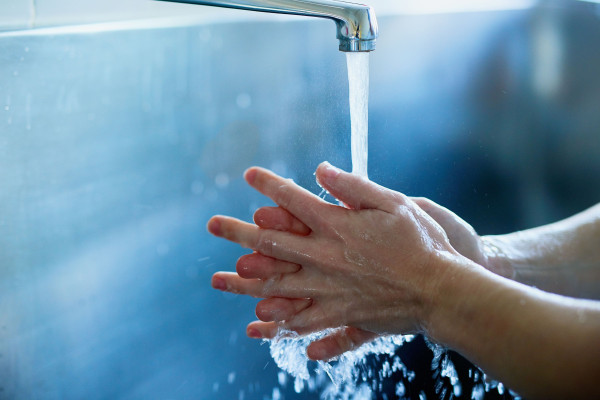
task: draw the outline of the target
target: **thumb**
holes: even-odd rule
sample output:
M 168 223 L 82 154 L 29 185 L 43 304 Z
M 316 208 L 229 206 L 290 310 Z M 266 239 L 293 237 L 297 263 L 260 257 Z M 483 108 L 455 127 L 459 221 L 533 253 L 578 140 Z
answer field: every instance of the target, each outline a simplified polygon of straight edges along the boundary
M 319 165 L 316 172 L 316 176 L 318 183 L 334 197 L 345 204 L 352 209 L 380 209 L 390 212 L 399 204 L 404 204 L 406 201 L 406 197 L 399 193 L 388 189 L 374 183 L 366 178 L 343 171 L 333 166 L 329 162 L 324 162 Z
M 446 208 L 426 198 L 410 198 L 444 229 L 451 244 L 454 249 L 464 256 L 479 264 L 486 266 L 488 258 L 484 255 L 483 246 L 481 239 L 473 227 L 453 212 Z

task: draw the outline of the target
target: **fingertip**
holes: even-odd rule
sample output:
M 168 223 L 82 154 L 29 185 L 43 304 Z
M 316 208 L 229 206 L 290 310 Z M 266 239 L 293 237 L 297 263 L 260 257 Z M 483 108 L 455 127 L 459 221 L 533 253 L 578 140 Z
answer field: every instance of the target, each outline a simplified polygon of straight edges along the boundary
M 247 327 L 247 334 L 252 330 L 257 332 L 253 332 L 261 337 L 259 338 L 268 339 L 273 339 L 277 335 L 278 331 L 278 324 L 271 322 L 267 323 L 260 321 L 254 321 L 249 323 Z M 253 337 L 255 336 L 247 335 Z
M 252 273 L 250 262 L 251 263 L 255 253 L 251 254 L 246 254 L 239 257 L 236 263 L 236 271 L 240 277 L 248 279 L 253 278 Z
M 265 306 L 265 300 L 262 300 L 256 305 L 255 312 L 256 317 L 261 321 L 266 322 L 273 322 L 274 320 L 273 316 L 273 312 Z
M 307 348 L 306 353 L 308 358 L 314 361 L 325 361 L 330 358 L 325 348 L 322 343 L 317 341 L 310 344 Z
M 227 287 L 227 284 L 225 280 L 218 276 L 214 275 L 211 280 L 211 286 L 215 289 L 224 291 Z
M 221 224 L 218 218 L 218 216 L 214 216 L 208 221 L 207 226 L 207 230 L 212 234 L 216 236 L 221 236 L 222 234 L 221 228 Z
M 244 178 L 251 186 L 254 182 L 258 171 L 256 167 L 252 167 L 248 169 L 247 169 L 244 174 Z
M 261 332 L 257 329 L 250 326 L 248 326 L 246 332 L 248 337 L 256 339 L 260 339 L 264 337 L 263 336 Z
M 267 226 L 265 216 L 268 212 L 263 206 L 255 211 L 254 216 L 253 214 L 253 219 L 256 225 L 260 227 L 265 227 Z
M 320 184 L 331 184 L 339 175 L 343 171 L 338 168 L 332 165 L 327 161 L 323 161 L 318 167 L 316 173 L 317 179 Z

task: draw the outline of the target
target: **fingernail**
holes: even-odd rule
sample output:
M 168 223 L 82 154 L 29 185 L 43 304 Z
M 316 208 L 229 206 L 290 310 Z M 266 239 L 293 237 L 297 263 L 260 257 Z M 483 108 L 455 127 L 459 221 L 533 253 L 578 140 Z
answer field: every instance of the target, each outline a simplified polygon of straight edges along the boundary
M 341 170 L 336 167 L 335 167 L 328 162 L 326 161 L 322 163 L 321 162 L 319 178 L 329 181 L 336 178 L 341 172 Z
M 263 337 L 261 333 L 261 332 L 254 328 L 251 328 L 247 330 L 247 333 L 248 337 L 258 339 Z
M 221 225 L 219 221 L 215 218 L 214 217 L 210 219 L 208 223 L 207 228 L 209 232 L 216 236 L 221 236 Z
M 244 177 L 249 184 L 253 184 L 254 181 L 257 173 L 256 169 L 252 168 L 250 168 L 244 173 Z
M 227 287 L 226 281 L 220 278 L 213 278 L 212 283 L 212 287 L 215 289 L 221 290 L 225 290 Z

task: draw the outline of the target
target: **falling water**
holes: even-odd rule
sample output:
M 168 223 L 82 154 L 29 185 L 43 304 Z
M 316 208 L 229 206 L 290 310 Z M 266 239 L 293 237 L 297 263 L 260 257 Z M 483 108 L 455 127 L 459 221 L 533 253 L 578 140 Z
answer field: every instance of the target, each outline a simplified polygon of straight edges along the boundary
M 368 103 L 369 81 L 369 52 L 346 52 L 349 86 L 349 95 L 351 126 L 351 146 L 352 168 L 353 173 L 367 178 L 368 145 Z
M 291 332 L 280 332 L 277 337 L 269 341 L 271 354 L 278 367 L 294 378 L 294 390 L 298 393 L 305 391 L 312 392 L 320 392 L 320 398 L 324 400 L 364 400 L 371 399 L 374 393 L 378 391 L 382 382 L 398 371 L 409 382 L 414 379 L 414 373 L 407 369 L 395 352 L 396 348 L 406 342 L 410 342 L 414 337 L 410 335 L 381 337 L 352 351 L 346 352 L 336 359 L 329 362 L 317 362 L 312 369 L 311 363 L 306 354 L 306 348 L 312 342 L 335 331 L 327 330 L 304 336 L 299 336 Z M 387 355 L 392 362 L 387 362 L 380 371 L 373 371 L 368 364 L 368 355 Z

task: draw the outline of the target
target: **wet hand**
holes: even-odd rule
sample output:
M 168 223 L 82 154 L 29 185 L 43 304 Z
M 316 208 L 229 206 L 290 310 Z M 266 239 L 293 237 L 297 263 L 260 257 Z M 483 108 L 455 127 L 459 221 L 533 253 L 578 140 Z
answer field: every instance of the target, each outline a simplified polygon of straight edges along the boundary
M 252 168 L 246 174 L 247 181 L 309 228 L 310 232 L 303 235 L 272 229 L 266 229 L 231 218 L 218 216 L 209 220 L 209 230 L 214 234 L 253 249 L 257 252 L 238 262 L 238 274 L 218 273 L 213 277 L 213 286 L 219 289 L 266 298 L 257 305 L 257 315 L 265 322 L 277 322 L 287 329 L 307 333 L 330 327 L 348 326 L 379 333 L 405 333 L 422 331 L 431 305 L 435 302 L 437 282 L 448 274 L 449 258 L 457 257 L 442 228 L 407 197 L 324 164 L 317 170 L 317 179 L 331 194 L 348 205 L 351 209 L 330 204 L 291 182 L 260 168 Z
M 328 360 L 339 356 L 346 352 L 356 349 L 380 336 L 379 334 L 352 327 L 344 327 L 328 335 L 311 343 L 307 349 L 307 353 L 308 357 L 314 360 Z M 286 210 L 280 207 L 260 207 L 254 214 L 254 221 L 257 226 L 263 229 L 271 229 L 290 232 L 300 235 L 307 235 L 311 232 L 310 228 L 303 223 Z M 279 332 L 279 325 L 274 322 L 253 321 L 247 326 L 247 335 L 252 338 L 261 339 L 273 339 Z M 260 275 L 266 276 L 267 270 Z M 296 272 L 295 270 L 288 273 Z
M 443 228 L 446 233 L 453 248 L 464 256 L 494 272 L 498 273 L 488 261 L 484 251 L 481 238 L 470 225 L 451 211 L 426 198 L 420 198 L 410 197 L 414 202 Z M 372 340 L 379 336 L 375 333 L 351 327 L 345 327 L 326 337 L 312 343 L 308 349 L 309 356 L 314 359 L 330 359 L 359 347 L 363 344 Z M 254 221 L 258 227 L 265 229 L 272 229 L 290 232 L 307 236 L 311 229 L 286 210 L 280 207 L 261 207 L 254 213 Z M 247 331 L 248 336 L 256 338 L 274 338 L 278 331 L 278 325 L 273 322 L 256 321 L 249 324 Z

